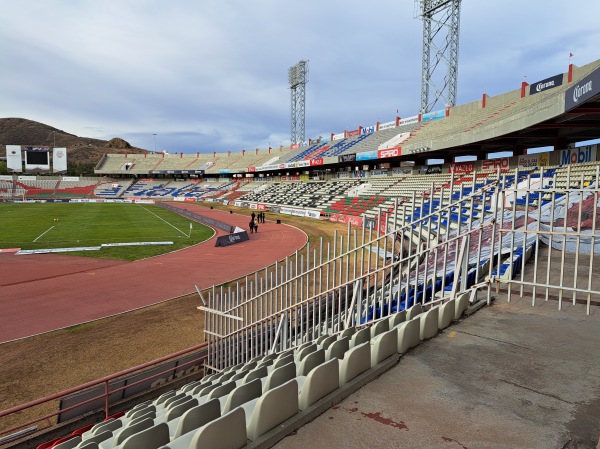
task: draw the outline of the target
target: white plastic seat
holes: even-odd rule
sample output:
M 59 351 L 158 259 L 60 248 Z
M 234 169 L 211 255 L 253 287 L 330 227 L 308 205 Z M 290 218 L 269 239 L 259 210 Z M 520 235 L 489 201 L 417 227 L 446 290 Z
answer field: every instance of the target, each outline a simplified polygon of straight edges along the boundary
M 304 410 L 328 394 L 339 388 L 339 364 L 337 359 L 333 359 L 319 365 L 311 370 L 306 377 L 298 377 L 299 399 L 298 405 L 300 410 Z
M 254 441 L 283 422 L 295 415 L 298 411 L 298 385 L 297 380 L 293 379 L 285 383 L 264 393 L 260 398 L 249 402 L 241 406 L 246 413 L 246 426 L 248 439 Z
M 420 323 L 420 339 L 423 340 L 429 339 L 435 337 L 439 331 L 439 307 L 432 307 L 432 308 L 423 313 L 419 315 Z
M 371 367 L 374 367 L 381 362 L 391 356 L 397 353 L 397 330 L 393 329 L 382 333 L 372 338 L 370 342 L 371 348 Z
M 411 348 L 418 345 L 420 342 L 420 320 L 419 317 L 403 322 L 396 327 L 398 340 L 397 353 L 404 354 Z
M 266 378 L 261 379 L 263 393 L 271 389 L 281 385 L 286 382 L 292 379 L 296 376 L 296 365 L 292 360 L 292 362 L 277 368 L 271 371 Z
M 339 385 L 342 386 L 350 381 L 362 373 L 370 369 L 371 365 L 370 346 L 370 342 L 365 342 L 352 348 L 347 351 L 342 360 L 338 360 L 339 368 Z

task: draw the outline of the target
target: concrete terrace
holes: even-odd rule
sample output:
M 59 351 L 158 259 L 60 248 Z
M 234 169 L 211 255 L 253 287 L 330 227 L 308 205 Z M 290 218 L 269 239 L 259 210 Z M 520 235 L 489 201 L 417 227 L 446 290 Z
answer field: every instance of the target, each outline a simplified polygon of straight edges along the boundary
M 276 445 L 280 449 L 305 447 L 336 449 L 370 448 L 477 449 L 523 449 L 596 448 L 600 435 L 600 311 L 596 306 L 587 317 L 584 305 L 566 305 L 564 310 L 558 312 L 556 301 L 548 301 L 531 308 L 531 298 L 514 296 L 510 304 L 501 293 L 490 307 L 486 307 L 446 329 L 435 338 L 421 344 L 402 357 L 397 365 Z

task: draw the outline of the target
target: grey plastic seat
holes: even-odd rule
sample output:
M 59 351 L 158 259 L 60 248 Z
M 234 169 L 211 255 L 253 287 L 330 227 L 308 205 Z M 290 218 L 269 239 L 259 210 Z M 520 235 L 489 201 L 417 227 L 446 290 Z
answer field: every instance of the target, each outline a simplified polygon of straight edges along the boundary
M 371 339 L 370 343 L 371 347 L 371 367 L 374 367 L 389 357 L 397 353 L 397 329 L 392 329 L 378 335 Z
M 221 416 L 220 403 L 218 399 L 212 399 L 203 404 L 199 405 L 188 410 L 180 417 L 175 428 L 172 433 L 173 438 L 177 438 L 187 433 L 199 428 L 209 422 Z
M 247 436 L 249 440 L 254 441 L 283 422 L 295 415 L 298 411 L 298 385 L 297 380 L 293 379 L 273 389 L 269 390 L 260 397 L 241 406 L 246 413 L 246 422 Z
M 55 446 L 54 447 L 54 448 L 63 449 L 72 449 L 79 445 L 82 441 L 82 440 L 81 436 L 77 436 L 75 437 L 70 439 Z
M 312 343 L 303 347 L 296 352 L 295 359 L 298 362 L 300 362 L 307 356 L 311 353 L 316 351 L 318 348 L 316 343 Z
M 115 448 L 122 449 L 157 449 L 161 446 L 168 444 L 170 442 L 169 431 L 169 426 L 165 423 L 160 423 L 129 436 L 118 446 Z
M 93 443 L 98 444 L 104 441 L 109 439 L 113 437 L 113 432 L 109 430 L 104 430 L 104 431 L 94 434 L 86 439 L 87 440 L 82 440 L 79 445 L 75 446 L 79 449 L 89 444 L 89 443 Z
M 315 367 L 325 362 L 325 352 L 323 349 L 319 349 L 308 354 L 304 359 L 300 361 L 297 367 L 297 376 L 305 376 Z
M 240 385 L 233 390 L 225 397 L 219 398 L 222 414 L 226 414 L 233 409 L 243 404 L 259 397 L 262 393 L 262 384 L 260 379 L 255 379 L 247 383 Z
M 277 368 L 271 371 L 266 378 L 261 379 L 263 393 L 271 389 L 281 385 L 286 382 L 292 379 L 296 376 L 296 365 L 292 360 L 292 362 Z
M 369 342 L 370 338 L 370 328 L 367 327 L 360 330 L 354 334 L 353 335 L 350 341 L 350 348 L 352 348 L 363 343 L 368 342 Z
M 113 436 L 112 440 L 106 440 L 100 443 L 100 447 L 103 449 L 109 449 L 115 446 L 119 445 L 128 437 L 134 434 L 151 427 L 154 425 L 154 420 L 151 418 L 146 418 L 142 420 L 135 423 L 131 423 L 128 425 L 123 427 L 117 431 L 113 432 Z
M 406 317 L 406 321 L 411 320 L 422 313 L 423 311 L 421 304 L 415 304 L 407 310 Z
M 420 321 L 420 339 L 423 340 L 429 339 L 435 337 L 439 331 L 439 307 L 434 307 L 419 315 Z
M 326 360 L 330 360 L 334 358 L 339 359 L 343 359 L 345 353 L 349 348 L 349 337 L 344 337 L 339 339 L 332 343 L 326 351 L 325 358 Z
M 417 318 L 403 322 L 396 327 L 398 341 L 397 339 L 397 353 L 404 354 L 411 348 L 417 346 L 420 342 L 420 320 L 417 316 Z
M 371 368 L 370 342 L 365 342 L 348 350 L 342 360 L 338 360 L 339 366 L 339 385 L 342 386 Z
M 298 405 L 300 410 L 304 410 L 315 403 L 322 398 L 339 388 L 339 364 L 337 359 L 333 359 L 325 362 L 311 370 L 306 377 L 302 377 L 298 378 L 299 396 L 299 400 Z
M 383 319 L 375 323 L 370 329 L 370 334 L 371 338 L 372 338 L 380 334 L 389 330 L 389 323 L 387 319 Z
M 172 421 L 172 420 L 180 417 L 186 411 L 198 405 L 198 400 L 192 397 L 188 397 L 189 399 L 184 402 L 179 403 L 170 408 L 164 416 L 166 422 Z

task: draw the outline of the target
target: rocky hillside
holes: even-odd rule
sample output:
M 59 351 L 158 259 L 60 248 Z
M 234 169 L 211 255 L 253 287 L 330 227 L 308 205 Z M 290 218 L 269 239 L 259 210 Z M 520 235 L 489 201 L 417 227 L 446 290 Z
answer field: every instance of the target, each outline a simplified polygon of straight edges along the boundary
M 42 123 L 21 118 L 0 118 L 0 157 L 6 157 L 6 145 L 39 146 L 52 147 L 55 141 L 57 147 L 67 147 L 68 164 L 89 165 L 95 165 L 105 153 L 143 153 L 147 151 L 133 147 L 123 139 L 114 138 L 109 141 L 77 136 Z

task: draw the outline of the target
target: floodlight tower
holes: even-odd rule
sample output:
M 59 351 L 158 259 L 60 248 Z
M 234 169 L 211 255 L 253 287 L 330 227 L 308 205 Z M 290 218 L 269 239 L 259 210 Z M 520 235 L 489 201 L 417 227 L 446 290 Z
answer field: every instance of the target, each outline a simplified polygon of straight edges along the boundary
M 302 144 L 305 140 L 305 90 L 308 79 L 308 60 L 303 60 L 288 69 L 288 76 L 291 92 L 291 144 Z
M 455 106 L 456 102 L 457 80 L 460 22 L 460 14 L 461 0 L 415 0 L 414 9 L 414 18 L 420 18 L 423 22 L 422 65 L 421 99 L 420 112 L 425 113 L 432 111 L 438 102 L 442 99 L 445 107 Z

